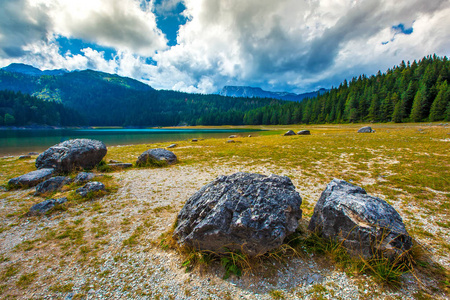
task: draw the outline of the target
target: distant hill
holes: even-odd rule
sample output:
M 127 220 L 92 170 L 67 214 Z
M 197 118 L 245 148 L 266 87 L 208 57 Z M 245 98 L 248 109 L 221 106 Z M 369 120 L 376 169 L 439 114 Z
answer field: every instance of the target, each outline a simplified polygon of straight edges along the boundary
M 172 91 L 158 91 L 143 83 L 133 79 L 112 74 L 89 70 L 67 72 L 63 70 L 45 71 L 23 64 L 13 64 L 0 70 L 0 90 L 7 90 L 29 94 L 44 100 L 62 103 L 63 105 L 80 113 L 89 125 L 106 126 L 175 126 L 179 124 L 202 125 L 220 125 L 224 124 L 237 125 L 242 124 L 245 112 L 274 103 L 273 99 L 265 99 L 251 100 L 247 98 L 235 98 L 212 95 L 191 94 Z M 281 103 L 277 99 L 275 103 Z
M 240 86 L 224 86 L 219 95 L 225 96 L 236 97 L 261 98 L 270 98 L 283 100 L 290 101 L 294 101 L 299 102 L 306 98 L 313 98 L 319 95 L 323 94 L 329 90 L 323 89 L 323 88 L 317 91 L 307 93 L 299 94 L 284 92 L 277 92 L 265 91 L 258 87 Z

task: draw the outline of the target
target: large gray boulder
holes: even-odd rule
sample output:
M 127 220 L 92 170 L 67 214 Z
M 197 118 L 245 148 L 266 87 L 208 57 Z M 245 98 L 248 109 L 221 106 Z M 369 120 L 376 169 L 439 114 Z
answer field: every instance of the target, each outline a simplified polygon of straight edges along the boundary
M 107 153 L 107 149 L 104 143 L 98 140 L 84 139 L 75 139 L 73 140 L 69 140 L 53 146 L 49 148 L 38 156 L 35 164 L 38 169 L 45 168 L 53 168 L 58 172 L 70 172 L 76 169 L 92 169 L 100 162 Z
M 44 194 L 45 193 L 57 191 L 65 185 L 71 182 L 71 181 L 70 177 L 61 176 L 57 176 L 49 179 L 41 183 L 36 186 L 36 195 Z
M 8 184 L 13 187 L 30 187 L 35 186 L 41 182 L 42 182 L 52 177 L 52 176 L 55 171 L 53 168 L 45 168 L 39 170 L 33 171 L 23 175 L 13 178 L 9 180 Z
M 138 158 L 136 162 L 137 167 L 138 166 L 144 166 L 150 164 L 155 161 L 160 162 L 164 161 L 168 164 L 174 164 L 177 162 L 177 158 L 175 154 L 172 152 L 168 150 L 161 148 L 157 148 L 155 149 L 150 149 L 142 153 Z
M 77 189 L 76 192 L 78 194 L 82 197 L 87 197 L 89 193 L 97 192 L 100 191 L 104 191 L 106 190 L 104 184 L 100 182 L 99 182 L 94 181 L 86 183 L 83 187 Z
M 386 257 L 395 258 L 412 247 L 412 240 L 407 232 L 400 216 L 394 208 L 382 199 L 368 195 L 364 189 L 341 180 L 333 179 L 322 193 L 321 196 L 314 209 L 314 213 L 309 224 L 309 230 L 320 232 L 325 239 L 331 239 L 342 243 L 348 249 L 351 254 L 368 258 L 372 257 L 376 253 L 383 253 Z
M 356 132 L 361 133 L 373 133 L 376 131 L 374 130 L 369 126 L 366 126 L 361 128 Z
M 286 237 L 295 231 L 302 216 L 302 211 L 300 207 L 302 200 L 291 181 L 288 177 L 273 175 L 268 176 L 257 174 L 239 172 L 228 176 L 220 176 L 197 192 L 189 199 L 178 215 L 176 228 L 173 235 L 180 245 L 191 247 L 202 250 L 208 250 L 220 253 L 228 250 L 237 250 L 252 256 L 260 255 L 280 246 Z

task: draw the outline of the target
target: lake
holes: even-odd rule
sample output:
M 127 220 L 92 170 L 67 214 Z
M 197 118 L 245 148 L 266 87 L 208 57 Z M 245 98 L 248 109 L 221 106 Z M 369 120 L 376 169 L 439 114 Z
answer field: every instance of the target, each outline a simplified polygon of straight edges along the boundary
M 109 128 L 107 129 L 53 129 L 49 130 L 39 129 L 16 129 L 0 130 L 0 156 L 26 154 L 29 152 L 41 152 L 49 147 L 66 140 L 77 138 L 85 138 L 101 140 L 108 146 L 137 144 L 178 141 L 196 138 L 225 138 L 232 134 L 247 136 L 250 132 L 254 132 L 259 130 L 243 129 L 113 129 Z

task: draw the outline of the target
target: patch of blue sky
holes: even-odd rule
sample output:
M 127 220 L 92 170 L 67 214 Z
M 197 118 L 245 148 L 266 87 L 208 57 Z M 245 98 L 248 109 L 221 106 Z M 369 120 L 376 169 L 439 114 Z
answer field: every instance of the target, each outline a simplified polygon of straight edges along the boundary
M 177 44 L 177 38 L 179 27 L 187 23 L 187 18 L 182 14 L 186 7 L 181 1 L 174 5 L 170 11 L 157 9 L 154 11 L 156 18 L 157 27 L 165 34 L 168 41 L 168 46 L 173 46 Z M 156 7 L 161 5 L 165 0 L 156 0 L 154 4 Z
M 80 39 L 69 38 L 62 36 L 55 39 L 59 46 L 59 53 L 62 55 L 66 55 L 69 51 L 73 55 L 85 55 L 81 50 L 86 48 L 90 48 L 99 52 L 104 52 L 104 59 L 109 60 L 113 59 L 117 54 L 117 52 L 114 48 L 106 47 L 101 46 L 97 44 L 86 42 Z
M 392 26 L 392 29 L 397 33 L 402 33 L 408 35 L 412 34 L 413 32 L 413 27 L 407 28 L 406 28 L 404 24 L 401 23 L 395 26 Z

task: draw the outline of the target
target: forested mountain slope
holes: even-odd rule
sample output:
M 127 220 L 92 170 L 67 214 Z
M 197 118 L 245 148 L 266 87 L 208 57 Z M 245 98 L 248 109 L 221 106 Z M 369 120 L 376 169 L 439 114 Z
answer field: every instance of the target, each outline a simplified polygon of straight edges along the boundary
M 339 86 L 322 95 L 296 103 L 278 104 L 257 109 L 246 113 L 244 120 L 244 124 L 281 124 L 304 123 L 333 123 L 356 122 L 413 122 L 450 120 L 450 63 L 447 57 L 427 56 L 417 62 L 407 63 L 403 62 L 398 66 L 388 70 L 385 74 L 380 72 L 369 77 L 363 75 L 354 78 L 349 82 L 345 81 Z

